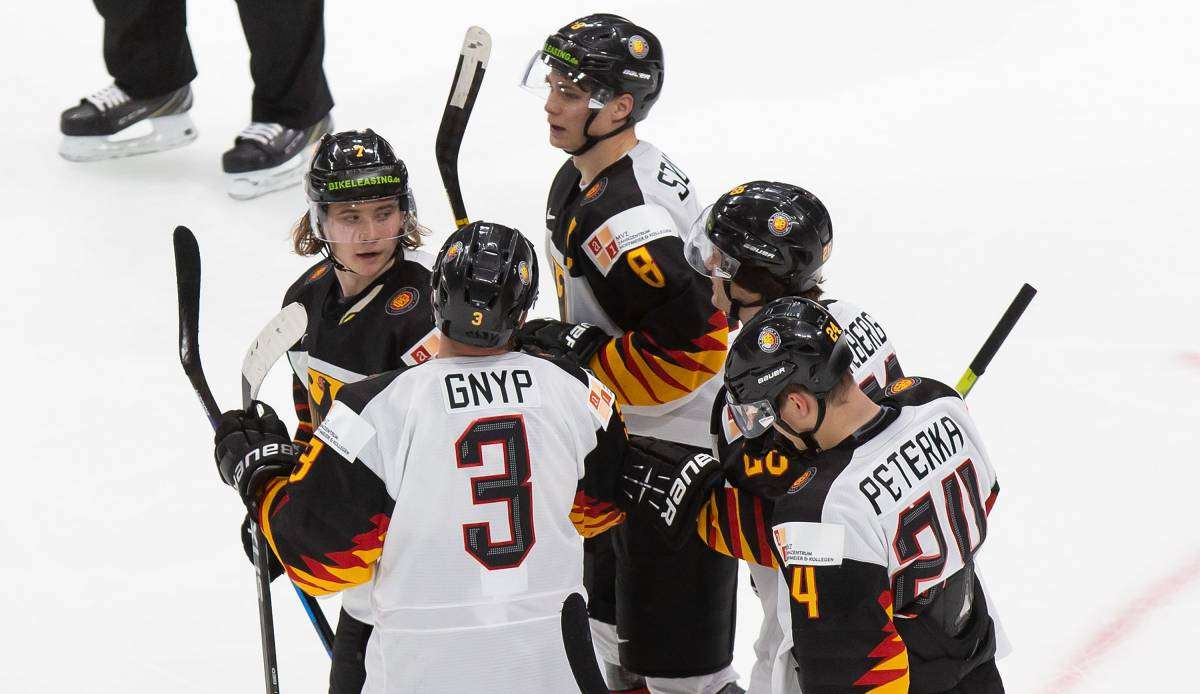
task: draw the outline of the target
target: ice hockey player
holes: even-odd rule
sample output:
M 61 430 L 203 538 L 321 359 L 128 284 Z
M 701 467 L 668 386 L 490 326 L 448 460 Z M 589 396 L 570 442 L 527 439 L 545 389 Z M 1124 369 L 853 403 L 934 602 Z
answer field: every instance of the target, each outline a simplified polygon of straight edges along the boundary
M 384 138 L 369 129 L 323 136 L 305 177 L 305 187 L 309 208 L 293 228 L 293 249 L 302 256 L 325 255 L 322 260 L 305 271 L 284 295 L 284 305 L 300 301 L 308 313 L 307 334 L 287 354 L 293 370 L 293 395 L 299 424 L 293 440 L 302 447 L 308 444 L 312 433 L 342 387 L 374 375 L 427 360 L 437 352 L 430 288 L 431 255 L 420 250 L 422 235 L 406 166 Z M 332 694 L 358 694 L 366 677 L 362 659 L 370 632 L 370 587 L 361 586 L 342 592 L 342 608 L 337 625 L 329 690 Z M 249 554 L 249 535 L 242 533 Z
M 186 30 L 185 0 L 94 0 L 104 20 L 104 60 L 115 83 L 87 96 L 60 115 L 61 155 L 70 161 L 89 161 L 156 152 L 185 145 L 195 140 L 198 134 L 189 114 L 193 99 L 190 83 L 197 74 Z M 313 145 L 333 127 L 329 115 L 333 102 L 323 70 L 324 37 L 322 0 L 296 0 L 287 4 L 285 13 L 277 2 L 238 2 L 239 15 L 251 55 L 250 69 L 255 85 L 250 125 L 241 131 L 222 159 L 228 194 L 237 199 L 252 198 L 299 182 Z
M 216 438 L 220 473 L 256 513 L 266 537 L 292 579 L 308 593 L 319 595 L 370 582 L 375 626 L 367 650 L 366 694 L 459 694 L 463 692 L 508 691 L 555 694 L 577 690 L 560 635 L 560 610 L 567 595 L 581 591 L 583 559 L 581 532 L 601 532 L 621 520 L 622 512 L 605 500 L 618 498 L 619 463 L 629 456 L 627 436 L 613 394 L 594 377 L 572 363 L 511 351 L 513 334 L 535 301 L 538 276 L 535 248 L 512 228 L 478 221 L 450 235 L 433 270 L 434 316 L 443 337 L 436 358 L 416 367 L 344 385 L 299 462 L 284 451 L 292 445 L 273 413 L 260 403 L 253 412 L 231 411 L 222 416 Z
M 824 298 L 820 284 L 832 250 L 833 232 L 831 218 L 824 204 L 809 191 L 788 183 L 758 180 L 744 183 L 723 194 L 698 217 L 685 236 L 685 255 L 696 271 L 711 278 L 713 306 L 726 312 L 732 324 L 752 319 L 767 302 L 789 295 L 818 300 L 846 327 L 853 358 L 850 369 L 856 383 L 871 399 L 882 397 L 883 387 L 903 376 L 894 347 L 881 325 L 868 313 L 846 301 Z M 723 387 L 712 405 L 711 433 L 716 457 L 722 461 L 728 483 L 714 493 L 699 515 L 699 534 L 712 548 L 748 562 L 754 588 L 763 606 L 763 618 L 755 645 L 756 662 L 750 678 L 749 694 L 788 690 L 791 654 L 781 648 L 790 627 L 787 614 L 776 609 L 778 588 L 783 582 L 768 539 L 774 498 L 783 494 L 805 470 L 790 464 L 798 452 L 788 440 L 769 434 L 750 440 L 743 437 L 730 411 Z M 784 671 L 773 672 L 779 658 Z
M 724 374 L 732 412 L 744 435 L 754 439 L 772 428 L 803 451 L 792 463 L 806 469 L 776 501 L 771 534 L 788 589 L 793 647 L 800 687 L 803 692 L 919 692 L 1000 693 L 1004 689 L 995 663 L 996 634 L 972 560 L 988 534 L 988 515 L 998 492 L 996 476 L 975 425 L 956 391 L 929 378 L 903 378 L 889 385 L 878 404 L 857 387 L 849 372 L 854 353 L 843 326 L 824 306 L 803 298 L 783 298 L 769 304 L 745 326 L 731 347 Z
M 646 118 L 663 89 L 663 46 L 651 32 L 619 16 L 597 13 L 572 22 L 548 37 L 528 65 L 522 84 L 544 98 L 551 145 L 571 155 L 553 179 L 546 212 L 547 252 L 552 262 L 562 320 L 532 320 L 519 334 L 523 348 L 571 356 L 592 371 L 618 396 L 630 431 L 708 450 L 707 421 L 727 343 L 725 317 L 709 305 L 707 284 L 687 266 L 679 237 L 700 211 L 688 176 L 651 143 L 637 139 L 636 124 Z M 595 642 L 606 663 L 608 686 L 615 691 L 644 691 L 642 679 L 628 672 L 643 673 L 650 691 L 664 693 L 737 692 L 732 661 L 737 563 L 709 549 L 696 536 L 674 553 L 635 516 L 613 534 L 589 542 L 586 576 Z

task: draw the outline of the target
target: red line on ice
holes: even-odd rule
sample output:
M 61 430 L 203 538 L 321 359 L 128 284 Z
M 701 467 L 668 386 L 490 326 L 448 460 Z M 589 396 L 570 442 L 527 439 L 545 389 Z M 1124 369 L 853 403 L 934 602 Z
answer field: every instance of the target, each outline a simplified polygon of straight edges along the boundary
M 1085 644 L 1071 655 L 1053 681 L 1041 690 L 1045 694 L 1063 694 L 1076 688 L 1093 669 L 1093 665 L 1130 636 L 1151 613 L 1169 603 L 1200 576 L 1200 551 L 1196 553 L 1177 570 L 1155 581 L 1128 603 L 1112 620 L 1101 626 Z

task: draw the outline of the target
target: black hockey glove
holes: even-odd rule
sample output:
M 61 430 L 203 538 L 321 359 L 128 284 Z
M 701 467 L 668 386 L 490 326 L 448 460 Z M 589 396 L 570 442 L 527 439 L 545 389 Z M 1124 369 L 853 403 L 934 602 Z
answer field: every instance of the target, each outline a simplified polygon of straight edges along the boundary
M 243 519 L 240 530 L 240 534 L 243 548 L 248 560 L 253 564 L 253 536 L 250 530 L 251 517 L 248 513 Z M 273 581 L 284 572 L 283 566 L 279 561 L 274 552 L 267 552 L 269 579 Z
M 551 319 L 537 319 L 526 322 L 517 332 L 516 343 L 517 349 L 536 354 L 546 354 L 554 356 L 569 356 L 585 367 L 594 355 L 611 337 L 602 329 L 586 323 L 573 324 Z
M 262 486 L 271 478 L 289 474 L 296 464 L 301 448 L 292 442 L 285 427 L 267 404 L 256 401 L 249 411 L 233 410 L 222 414 L 215 432 L 215 456 L 221 480 L 236 489 L 248 508 L 255 509 Z
M 680 548 L 696 531 L 696 518 L 710 491 L 723 480 L 721 465 L 713 456 L 696 448 L 648 437 L 631 436 L 630 464 L 623 477 L 625 493 L 635 505 L 633 511 L 651 520 L 671 548 Z

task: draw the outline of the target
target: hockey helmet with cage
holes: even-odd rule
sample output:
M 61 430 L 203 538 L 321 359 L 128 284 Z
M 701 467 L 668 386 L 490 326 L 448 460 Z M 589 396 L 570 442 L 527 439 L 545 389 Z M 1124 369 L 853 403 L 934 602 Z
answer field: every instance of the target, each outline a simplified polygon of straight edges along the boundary
M 836 319 L 821 303 L 798 297 L 784 297 L 771 302 L 747 323 L 730 348 L 725 365 L 725 384 L 727 388 L 727 402 L 739 427 L 747 438 L 759 437 L 777 422 L 790 431 L 778 416 L 778 400 L 790 385 L 800 385 L 807 389 L 818 402 L 817 422 L 809 432 L 792 432 L 813 450 L 818 448 L 812 436 L 824 419 L 826 397 L 849 370 L 853 357 L 852 349 Z
M 542 49 L 536 52 L 527 66 L 522 83 L 525 88 L 543 96 L 551 86 L 548 78 L 551 70 L 560 73 L 589 94 L 589 114 L 584 130 L 585 134 L 599 110 L 613 98 L 621 94 L 630 94 L 634 103 L 631 113 L 624 125 L 602 136 L 586 135 L 587 141 L 583 147 L 569 153 L 573 155 L 582 153 L 601 141 L 626 129 L 645 118 L 661 93 L 665 74 L 662 44 L 654 34 L 629 20 L 614 14 L 592 14 L 571 22 L 547 38 Z
M 517 229 L 479 220 L 453 232 L 445 242 L 434 265 L 432 280 L 435 324 L 446 337 L 458 342 L 485 348 L 500 347 L 508 343 L 536 300 L 538 288 L 538 268 L 535 248 Z
M 740 185 L 719 197 L 715 203 L 707 208 L 685 234 L 685 255 L 690 265 L 703 275 L 735 281 L 740 270 L 761 269 L 787 292 L 799 293 L 814 287 L 821 279 L 820 270 L 832 251 L 832 224 L 828 211 L 817 197 L 805 189 L 786 183 L 759 180 Z
M 315 237 L 324 242 L 335 241 L 330 232 L 328 216 L 329 205 L 336 203 L 364 203 L 397 197 L 400 212 L 405 214 L 397 234 L 385 238 L 406 237 L 418 228 L 415 203 L 409 185 L 409 177 L 405 164 L 395 153 L 389 142 L 370 129 L 324 134 L 318 144 L 305 179 L 306 194 L 310 204 L 310 221 Z M 384 240 L 375 237 L 372 241 Z

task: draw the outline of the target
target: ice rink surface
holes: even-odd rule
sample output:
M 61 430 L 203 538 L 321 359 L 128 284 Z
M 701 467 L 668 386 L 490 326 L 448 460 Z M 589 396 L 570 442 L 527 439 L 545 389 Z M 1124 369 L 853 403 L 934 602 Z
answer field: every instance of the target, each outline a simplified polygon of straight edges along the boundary
M 829 293 L 863 305 L 887 327 L 908 373 L 955 381 L 1021 283 L 1034 283 L 1040 295 L 969 399 L 1002 481 L 981 563 L 1015 650 L 1001 665 L 1010 693 L 1189 691 L 1200 628 L 1200 534 L 1194 525 L 1200 417 L 1199 217 L 1200 11 L 1193 2 L 825 3 L 559 3 L 421 3 L 328 2 L 326 64 L 339 128 L 374 127 L 406 158 L 433 249 L 452 227 L 431 146 L 463 33 L 470 23 L 489 29 L 496 47 L 460 158 L 465 197 L 472 217 L 504 221 L 540 241 L 546 189 L 564 155 L 548 147 L 541 106 L 515 83 L 544 36 L 574 17 L 602 9 L 624 13 L 660 35 L 668 58 L 665 93 L 638 135 L 657 144 L 690 174 L 703 205 L 737 183 L 758 177 L 788 180 L 817 192 L 833 213 L 836 251 L 827 269 Z M 242 505 L 215 475 L 208 427 L 178 364 L 171 230 L 179 223 L 196 230 L 204 260 L 200 347 L 219 403 L 235 405 L 241 354 L 308 261 L 288 254 L 287 229 L 304 208 L 299 187 L 241 204 L 224 195 L 218 157 L 249 119 L 248 57 L 233 2 L 192 2 L 189 32 L 200 70 L 193 113 L 201 138 L 187 149 L 97 164 L 69 164 L 56 156 L 58 111 L 109 82 L 101 58 L 101 23 L 88 2 L 9 3 L 0 55 L 5 71 L 0 129 L 8 140 L 4 222 L 12 281 L 0 313 L 0 353 L 10 394 L 3 402 L 5 470 L 0 492 L 5 644 L 0 651 L 0 690 L 7 692 L 261 692 L 253 577 L 236 538 Z M 288 587 L 274 584 L 282 690 L 325 692 L 327 661 Z M 736 664 L 747 675 L 759 608 L 744 590 Z M 289 412 L 285 368 L 278 368 L 263 390 L 267 399 Z M 539 315 L 555 311 L 549 273 L 544 273 Z

